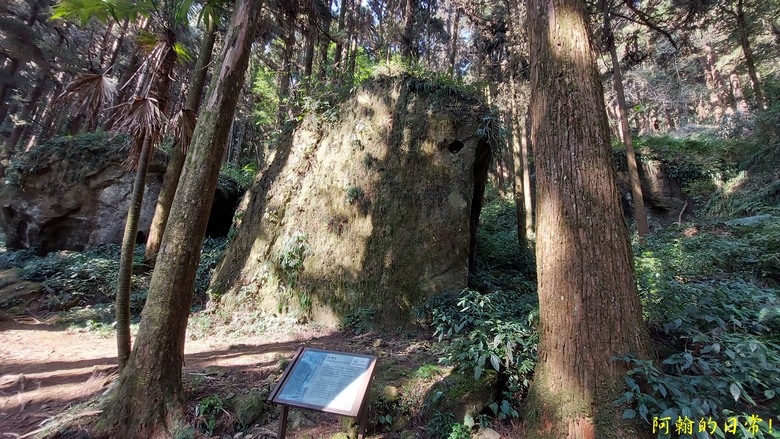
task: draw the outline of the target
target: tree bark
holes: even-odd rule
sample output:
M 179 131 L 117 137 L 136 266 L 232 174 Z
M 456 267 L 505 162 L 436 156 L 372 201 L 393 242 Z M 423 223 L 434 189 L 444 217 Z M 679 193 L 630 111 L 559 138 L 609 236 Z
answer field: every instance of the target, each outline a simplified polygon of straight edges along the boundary
M 309 22 L 306 27 L 305 47 L 304 66 L 304 74 L 306 81 L 311 82 L 312 77 L 315 46 L 317 37 L 316 28 L 312 18 L 309 16 Z
M 16 146 L 24 131 L 26 126 L 32 123 L 30 119 L 42 96 L 48 83 L 45 78 L 41 77 L 38 81 L 31 93 L 26 104 L 19 115 L 21 123 L 15 126 L 6 142 L 5 146 L 0 157 L 0 179 L 4 178 L 4 173 L 7 166 L 16 151 Z
M 118 285 L 115 304 L 116 312 L 117 345 L 119 370 L 122 371 L 126 366 L 131 350 L 130 315 L 129 302 L 134 252 L 138 230 L 148 168 L 153 149 L 153 141 L 150 137 L 145 140 L 140 154 L 135 177 L 123 236 L 117 285 Z
M 404 24 L 403 33 L 401 37 L 401 46 L 402 54 L 406 60 L 412 63 L 416 62 L 419 57 L 419 52 L 417 46 L 418 31 L 415 25 L 416 21 L 416 15 L 419 8 L 419 0 L 406 0 L 406 5 L 404 11 Z
M 333 66 L 335 72 L 341 71 L 342 54 L 344 37 L 344 30 L 346 15 L 346 11 L 348 7 L 348 0 L 341 0 L 340 5 L 337 29 L 336 41 Z M 336 72 L 335 77 L 339 75 Z
M 519 128 L 521 124 L 518 115 L 516 99 L 517 93 L 514 76 L 513 74 L 510 78 L 511 95 L 510 104 L 510 116 L 508 125 L 511 129 L 512 150 L 512 171 L 511 173 L 514 197 L 516 206 L 517 228 L 517 232 L 519 247 L 522 255 L 527 254 L 529 248 L 525 229 L 526 223 L 526 212 L 524 202 L 525 198 L 523 181 L 524 167 L 524 163 L 522 159 L 522 148 L 520 139 L 524 135 Z
M 171 151 L 170 158 L 157 201 L 145 250 L 145 262 L 153 265 L 157 255 L 167 223 L 172 202 L 178 185 L 186 154 L 189 145 L 177 143 Z M 189 112 L 193 115 L 197 114 L 200 106 L 202 93 L 211 61 L 213 48 L 216 38 L 216 25 L 204 37 L 199 48 L 198 58 L 192 74 L 185 105 L 185 112 Z
M 536 245 L 540 324 L 540 339 L 538 361 L 527 402 L 529 431 L 548 438 L 635 438 L 650 436 L 644 425 L 636 426 L 621 420 L 622 409 L 611 404 L 624 393 L 625 365 L 611 360 L 616 354 L 633 353 L 642 358 L 651 358 L 651 344 L 643 320 L 634 277 L 629 239 L 619 200 L 602 88 L 588 34 L 584 0 L 528 0 L 528 9 L 531 70 L 531 133 L 537 173 L 537 236 Z
M 629 127 L 627 115 L 627 108 L 621 70 L 613 33 L 607 2 L 602 2 L 604 15 L 604 29 L 607 34 L 607 42 L 612 63 L 613 75 L 613 84 L 617 97 L 617 110 L 618 122 L 624 144 L 628 168 L 629 180 L 631 186 L 634 218 L 639 236 L 644 238 L 649 233 L 649 229 L 641 185 L 632 138 Z
M 519 121 L 520 125 L 521 153 L 521 159 L 523 166 L 523 187 L 525 214 L 525 231 L 526 239 L 530 242 L 534 237 L 534 217 L 532 189 L 530 175 L 529 140 L 528 125 L 530 121 L 530 111 L 526 116 L 525 120 Z
M 262 4 L 256 0 L 237 0 L 220 58 L 222 62 L 213 75 L 204 108 L 200 116 L 171 212 L 171 218 L 164 234 L 162 247 L 150 284 L 147 304 L 144 308 L 136 345 L 100 420 L 104 436 L 123 438 L 171 437 L 186 428 L 186 408 L 181 376 L 186 328 L 196 271 L 208 218 L 208 212 L 212 203 L 229 126 L 233 116 L 245 75 L 252 43 Z
M 726 85 L 717 67 L 717 57 L 715 52 L 708 42 L 703 45 L 704 54 L 701 58 L 705 73 L 705 82 L 710 92 L 710 104 L 712 105 L 716 123 L 720 123 L 724 115 L 731 115 L 735 112 L 728 95 Z
M 120 373 L 124 368 L 130 355 L 129 300 L 131 286 L 132 268 L 138 224 L 145 186 L 149 160 L 158 137 L 155 133 L 147 134 L 143 142 L 137 165 L 136 176 L 133 187 L 133 192 L 126 222 L 120 259 L 119 273 L 117 285 L 116 302 L 118 360 Z M 149 94 L 155 97 L 161 113 L 165 114 L 168 109 L 170 97 L 171 75 L 175 66 L 177 56 L 174 50 L 175 34 L 170 28 L 165 31 L 166 42 L 158 62 L 155 58 L 159 55 L 153 55 L 149 61 L 149 73 L 152 77 Z
M 1 77 L 0 84 L 0 124 L 3 123 L 10 107 L 10 102 L 6 102 L 12 88 L 16 73 L 20 67 L 20 60 L 13 58 L 11 58 L 10 62 Z
M 280 66 L 281 70 L 278 75 L 280 83 L 278 92 L 279 100 L 277 119 L 277 123 L 280 128 L 287 120 L 290 103 L 290 89 L 292 74 L 292 53 L 295 45 L 294 30 L 290 29 L 283 36 L 284 41 L 283 58 Z
M 763 109 L 765 105 L 764 97 L 759 81 L 752 49 L 750 44 L 744 8 L 744 0 L 737 0 L 736 18 L 739 43 L 742 49 L 748 73 L 753 91 L 756 108 Z
M 462 11 L 458 6 L 456 10 L 453 23 L 452 30 L 450 37 L 449 60 L 448 75 L 449 73 L 450 80 L 453 80 L 455 76 L 455 68 L 457 51 L 459 36 L 459 24 L 461 16 Z

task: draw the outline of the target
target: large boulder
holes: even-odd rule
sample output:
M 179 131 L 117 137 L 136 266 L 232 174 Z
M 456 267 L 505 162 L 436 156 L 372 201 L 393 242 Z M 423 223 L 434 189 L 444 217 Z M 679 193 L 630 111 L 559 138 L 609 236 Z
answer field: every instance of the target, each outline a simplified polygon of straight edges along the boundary
M 0 221 L 6 236 L 6 246 L 11 249 L 32 248 L 41 253 L 59 250 L 82 250 L 109 243 L 121 243 L 135 172 L 127 166 L 127 143 L 126 138 L 99 132 L 52 139 L 15 158 L 7 172 L 0 198 L 1 215 Z M 137 243 L 144 243 L 148 233 L 167 162 L 167 155 L 157 150 L 150 164 L 141 212 Z M 212 218 L 217 218 L 210 227 L 211 236 L 226 236 L 240 195 L 234 183 L 220 186 L 235 189 L 231 191 L 219 190 L 214 201 L 220 212 L 212 212 Z
M 467 286 L 469 267 L 474 255 L 476 230 L 491 154 L 490 140 L 496 135 L 494 121 L 486 107 L 456 91 L 408 77 L 395 78 L 383 77 L 364 85 L 338 107 L 319 116 L 310 115 L 295 129 L 286 135 L 265 169 L 245 196 L 237 214 L 237 232 L 213 278 L 211 293 L 225 309 L 257 309 L 294 312 L 327 325 L 337 324 L 342 317 L 352 312 L 376 316 L 376 322 L 387 324 L 408 322 L 413 308 L 437 293 L 458 291 Z

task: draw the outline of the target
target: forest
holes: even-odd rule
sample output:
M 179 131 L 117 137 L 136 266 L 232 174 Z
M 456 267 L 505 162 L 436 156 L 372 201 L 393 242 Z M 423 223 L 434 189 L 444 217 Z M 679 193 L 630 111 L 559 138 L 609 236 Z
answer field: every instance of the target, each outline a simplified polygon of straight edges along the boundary
M 380 438 L 487 439 L 780 438 L 780 2 L 773 0 L 0 0 L 0 438 Z

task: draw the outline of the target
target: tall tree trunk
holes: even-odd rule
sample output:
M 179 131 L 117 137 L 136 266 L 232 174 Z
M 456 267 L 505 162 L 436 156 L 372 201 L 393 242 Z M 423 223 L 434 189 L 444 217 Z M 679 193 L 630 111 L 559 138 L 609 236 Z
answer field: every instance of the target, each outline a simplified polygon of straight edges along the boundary
M 103 70 L 106 55 L 109 49 L 109 43 L 113 32 L 114 22 L 112 21 L 107 25 L 101 45 L 99 57 L 99 68 Z
M 532 189 L 530 175 L 529 140 L 528 124 L 530 123 L 530 112 L 526 115 L 525 120 L 518 120 L 520 127 L 521 151 L 521 159 L 523 166 L 523 189 L 525 213 L 525 234 L 528 241 L 532 240 L 534 236 L 534 217 Z
M 716 123 L 720 123 L 724 115 L 730 114 L 734 114 L 734 109 L 728 95 L 726 85 L 717 67 L 717 57 L 715 52 L 708 42 L 703 45 L 704 54 L 701 58 L 705 73 L 705 83 L 710 92 L 710 104 L 712 105 Z
M 417 45 L 418 30 L 415 25 L 417 12 L 419 9 L 419 0 L 406 0 L 406 6 L 404 10 L 404 24 L 403 33 L 401 37 L 401 46 L 402 54 L 406 60 L 412 63 L 416 62 L 419 57 L 419 53 Z
M 627 115 L 627 108 L 622 75 L 613 32 L 611 25 L 610 14 L 607 1 L 603 1 L 604 27 L 607 37 L 607 42 L 613 67 L 613 84 L 617 97 L 617 113 L 619 126 L 625 148 L 629 178 L 632 194 L 634 218 L 639 236 L 644 237 L 649 233 L 649 229 L 641 185 L 632 138 L 629 127 Z
M 752 49 L 750 44 L 745 14 L 743 6 L 744 0 L 737 0 L 736 18 L 739 42 L 743 53 L 754 96 L 755 106 L 760 109 L 763 109 L 765 104 L 763 93 L 759 81 Z
M 136 177 L 134 181 L 132 198 L 128 213 L 120 258 L 119 273 L 117 285 L 116 302 L 118 360 L 120 372 L 124 367 L 130 354 L 129 299 L 131 286 L 132 268 L 138 224 L 143 198 L 149 161 L 157 138 L 156 134 L 146 134 L 137 165 Z M 149 94 L 156 98 L 160 113 L 166 114 L 169 106 L 171 82 L 171 76 L 176 63 L 177 56 L 174 47 L 176 41 L 175 34 L 170 28 L 164 31 L 166 42 L 161 54 L 151 56 L 149 62 L 149 73 L 151 77 L 151 82 Z M 160 60 L 154 59 L 159 55 Z
M 145 253 L 145 261 L 149 264 L 154 264 L 162 239 L 163 233 L 166 227 L 172 202 L 178 185 L 186 154 L 189 145 L 177 143 L 171 152 L 169 161 L 158 198 L 147 241 Z M 211 60 L 217 31 L 215 25 L 211 30 L 206 34 L 199 48 L 198 58 L 192 74 L 185 104 L 185 113 L 190 113 L 186 117 L 195 117 L 200 107 L 202 93 Z
M 527 254 L 529 248 L 525 229 L 526 223 L 526 212 L 524 202 L 525 198 L 523 182 L 524 164 L 522 160 L 522 153 L 521 138 L 525 133 L 520 130 L 521 123 L 518 114 L 516 98 L 517 93 L 514 74 L 510 75 L 510 90 L 511 94 L 510 105 L 510 117 L 507 126 L 511 128 L 512 152 L 512 170 L 511 175 L 515 202 L 516 206 L 517 228 L 517 234 L 521 255 Z
M 113 68 L 115 65 L 119 55 L 122 49 L 124 40 L 129 26 L 129 19 L 125 19 L 121 28 L 119 37 L 115 40 L 112 49 L 112 55 L 108 63 L 105 67 L 106 69 Z
M 152 137 L 147 137 L 144 141 L 138 162 L 124 231 L 120 261 L 120 268 L 117 282 L 118 286 L 115 305 L 116 310 L 118 363 L 121 372 L 127 364 L 131 351 L 130 316 L 129 303 L 134 252 L 140 221 L 140 217 L 150 158 L 153 153 L 153 141 Z
M 304 74 L 306 81 L 311 82 L 312 78 L 314 55 L 317 35 L 315 30 L 315 26 L 310 17 L 306 28 L 307 32 L 305 43 L 304 68 Z
M 462 10 L 457 6 L 452 27 L 452 31 L 450 37 L 449 59 L 448 68 L 448 73 L 451 81 L 455 76 L 455 70 L 457 50 L 458 46 L 459 34 L 459 24 L 461 17 Z
M 328 57 L 328 50 L 330 41 L 326 35 L 321 35 L 319 43 L 319 52 L 320 50 L 319 63 L 318 78 L 322 83 L 327 79 Z
M 19 60 L 15 58 L 11 58 L 10 62 L 0 77 L 0 124 L 2 124 L 7 116 L 10 105 L 10 102 L 6 102 L 13 87 L 16 74 L 21 64 Z
M 348 0 L 341 0 L 340 2 L 335 49 L 333 66 L 335 75 L 341 70 L 342 55 L 344 38 L 344 29 L 346 17 L 346 13 L 348 6 Z
M 540 324 L 540 339 L 538 361 L 528 398 L 529 431 L 550 438 L 637 438 L 650 436 L 644 425 L 633 425 L 621 420 L 622 408 L 612 405 L 624 392 L 625 365 L 611 360 L 617 354 L 633 353 L 642 358 L 651 358 L 651 344 L 642 317 L 641 307 L 635 283 L 628 232 L 620 206 L 601 82 L 590 44 L 584 0 L 528 0 L 528 11 L 531 70 L 531 131 L 537 174 L 537 236 L 536 245 Z
M 126 438 L 170 437 L 186 427 L 186 408 L 181 376 L 186 328 L 195 279 L 196 270 L 219 172 L 220 162 L 229 128 L 243 83 L 262 2 L 255 0 L 237 0 L 220 58 L 222 62 L 213 75 L 204 108 L 201 113 L 171 212 L 171 219 L 164 235 L 162 248 L 150 284 L 147 304 L 144 308 L 136 345 L 102 416 L 100 422 L 107 436 Z
M 284 39 L 283 59 L 280 64 L 281 70 L 278 74 L 280 83 L 278 92 L 279 102 L 277 118 L 277 124 L 281 128 L 287 120 L 290 103 L 290 90 L 292 74 L 292 52 L 294 48 L 295 41 L 294 36 L 294 30 L 291 29 L 285 32 Z
M 25 129 L 31 122 L 30 118 L 38 104 L 48 84 L 47 79 L 49 78 L 41 77 L 38 81 L 35 87 L 30 94 L 28 101 L 19 115 L 20 123 L 15 126 L 6 142 L 5 147 L 0 155 L 0 179 L 4 178 L 4 173 L 10 160 L 15 153 L 17 144 Z
M 735 100 L 736 108 L 738 113 L 742 113 L 744 114 L 749 112 L 749 108 L 746 100 L 744 94 L 739 76 L 736 71 L 732 71 L 729 78 L 730 82 L 730 88 Z

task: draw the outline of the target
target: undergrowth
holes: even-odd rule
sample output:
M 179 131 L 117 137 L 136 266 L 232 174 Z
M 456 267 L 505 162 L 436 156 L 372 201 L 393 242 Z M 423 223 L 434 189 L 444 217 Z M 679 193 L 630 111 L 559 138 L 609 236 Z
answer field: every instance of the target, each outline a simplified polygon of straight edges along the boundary
M 728 434 L 754 434 L 746 437 L 778 437 L 777 430 L 771 436 L 766 421 L 780 410 L 780 315 L 780 218 L 772 217 L 764 221 L 748 225 L 721 223 L 673 228 L 648 238 L 646 246 L 634 248 L 639 289 L 644 303 L 645 317 L 656 344 L 658 362 L 650 362 L 627 355 L 616 358 L 631 367 L 626 379 L 627 393 L 615 403 L 632 405 L 624 414 L 624 418 L 640 417 L 654 428 L 667 417 L 676 436 L 675 425 L 694 421 L 693 433 L 679 437 L 693 437 L 699 430 L 699 422 L 704 419 L 702 426 L 715 437 L 721 438 Z
M 19 279 L 39 283 L 44 289 L 43 299 L 39 300 L 34 309 L 30 309 L 31 304 L 25 304 L 20 301 L 1 303 L 5 309 L 17 306 L 27 307 L 24 311 L 45 314 L 59 313 L 56 322 L 101 333 L 113 328 L 114 313 L 113 304 L 119 267 L 120 246 L 111 244 L 80 252 L 68 251 L 52 252 L 44 256 L 37 256 L 33 250 L 7 251 L 0 254 L 0 270 L 17 269 Z M 206 292 L 212 273 L 224 250 L 226 240 L 222 238 L 215 239 L 209 238 L 204 241 L 200 262 L 197 268 L 193 304 L 194 309 L 200 308 L 207 300 Z M 134 256 L 130 306 L 136 321 L 146 300 L 151 272 L 143 263 L 145 245 L 137 245 Z

